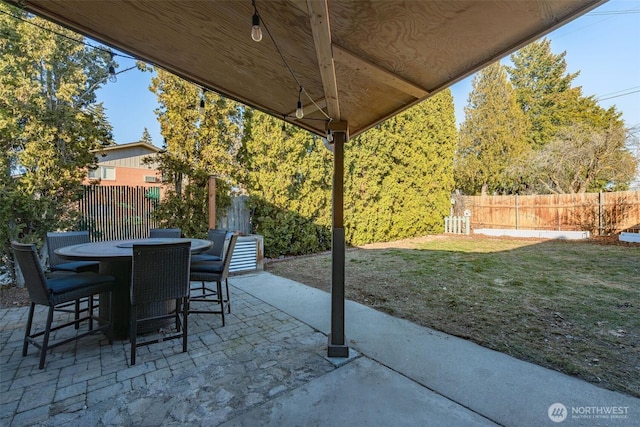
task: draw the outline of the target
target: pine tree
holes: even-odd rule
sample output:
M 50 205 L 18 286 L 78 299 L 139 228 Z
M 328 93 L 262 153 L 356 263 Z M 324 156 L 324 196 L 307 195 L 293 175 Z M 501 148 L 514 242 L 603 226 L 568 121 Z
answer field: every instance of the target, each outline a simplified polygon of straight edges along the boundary
M 153 143 L 152 138 L 147 128 L 145 127 L 143 131 L 143 134 L 140 140 L 140 142 L 147 143 L 145 144 L 153 145 Z
M 531 150 L 520 163 L 511 166 L 511 171 L 527 179 L 528 192 L 549 193 L 599 191 L 609 188 L 626 188 L 633 178 L 630 172 L 634 166 L 633 157 L 624 145 L 628 133 L 621 118 L 621 114 L 614 107 L 604 110 L 592 96 L 583 96 L 581 88 L 570 86 L 579 73 L 567 73 L 566 52 L 552 54 L 549 40 L 545 39 L 526 46 L 510 57 L 515 66 L 507 68 L 517 95 L 519 105 L 530 122 L 529 139 Z
M 572 124 L 575 118 L 576 107 L 581 94 L 579 88 L 572 88 L 572 82 L 580 73 L 568 73 L 565 59 L 566 53 L 553 54 L 550 47 L 551 41 L 545 38 L 527 45 L 510 56 L 513 66 L 506 67 L 512 85 L 515 90 L 518 104 L 527 117 L 530 125 L 528 140 L 531 147 L 535 149 L 543 146 L 552 140 L 559 128 Z
M 158 168 L 162 175 L 164 183 L 169 187 L 161 204 L 154 214 L 158 216 L 164 226 L 180 227 L 186 236 L 206 236 L 208 226 L 207 183 L 210 176 L 216 176 L 216 207 L 219 213 L 229 204 L 229 189 L 236 183 L 237 164 L 235 158 L 240 144 L 241 132 L 240 126 L 242 107 L 237 103 L 212 92 L 204 92 L 195 85 L 165 71 L 158 69 L 157 74 L 152 80 L 151 89 L 157 96 L 160 107 L 156 112 L 161 126 L 161 132 L 165 139 L 163 152 L 158 156 Z M 201 101 L 205 108 L 200 109 Z
M 527 122 L 517 103 L 514 91 L 507 79 L 505 68 L 498 63 L 494 63 L 477 74 L 473 79 L 472 88 L 465 111 L 465 120 L 461 126 L 455 160 L 456 186 L 466 194 L 491 193 L 512 193 L 518 191 L 521 185 L 520 177 L 511 173 L 509 166 L 518 163 L 527 150 L 526 136 Z
M 50 22 L 33 16 L 19 9 L 0 4 L 0 33 L 0 125 L 2 184 L 1 236 L 4 254 L 8 254 L 7 248 L 12 238 L 33 242 L 42 242 L 46 231 L 78 226 L 75 222 L 76 218 L 70 208 L 81 191 L 81 183 L 86 174 L 86 168 L 95 164 L 96 160 L 92 150 L 112 141 L 111 129 L 101 104 L 96 104 L 96 90 L 107 81 L 110 53 L 84 46 L 82 37 Z

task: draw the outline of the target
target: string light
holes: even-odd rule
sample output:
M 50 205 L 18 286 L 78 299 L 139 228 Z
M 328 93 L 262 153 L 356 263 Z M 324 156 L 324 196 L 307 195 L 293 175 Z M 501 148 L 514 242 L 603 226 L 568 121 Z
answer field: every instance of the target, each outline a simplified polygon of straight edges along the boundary
M 198 110 L 200 114 L 203 114 L 205 109 L 205 89 L 203 88 L 201 93 L 199 106 Z
M 301 98 L 301 94 L 303 89 L 302 86 L 300 86 L 298 100 L 297 104 L 296 113 L 295 114 L 298 119 L 302 119 L 304 116 L 304 112 L 302 107 Z
M 333 142 L 334 138 L 331 129 L 328 129 L 327 132 L 326 140 L 330 143 Z
M 108 78 L 109 82 L 113 83 L 117 83 L 117 78 L 114 65 L 114 53 L 110 51 L 110 60 L 108 70 L 109 77 Z
M 262 31 L 260 25 L 260 18 L 258 14 L 256 5 L 255 4 L 255 0 L 251 0 L 254 7 L 254 14 L 252 20 L 252 24 L 251 35 L 252 39 L 256 42 L 260 42 L 262 39 Z

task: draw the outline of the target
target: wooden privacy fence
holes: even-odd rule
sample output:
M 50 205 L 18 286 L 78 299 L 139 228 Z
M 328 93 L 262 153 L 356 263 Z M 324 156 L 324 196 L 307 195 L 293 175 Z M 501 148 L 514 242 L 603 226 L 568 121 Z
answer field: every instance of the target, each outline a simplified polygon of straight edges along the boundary
M 152 213 L 160 201 L 160 194 L 159 189 L 153 188 L 120 186 L 84 186 L 84 192 L 82 197 L 78 202 L 78 208 L 82 216 L 83 221 L 90 233 L 92 241 L 145 238 L 149 236 L 149 229 L 158 227 L 157 221 L 152 218 Z M 250 234 L 251 228 L 250 213 L 245 204 L 247 196 L 232 197 L 231 204 L 219 219 L 218 228 Z
M 548 230 L 571 231 L 589 231 L 595 235 L 605 235 L 625 231 L 640 231 L 640 191 L 627 191 L 623 192 L 542 195 L 470 196 L 452 195 L 454 215 L 462 216 L 466 210 L 470 212 L 471 228 Z
M 246 206 L 246 202 L 249 196 L 243 195 L 238 196 L 231 197 L 231 205 L 226 209 L 226 213 L 222 214 L 218 220 L 217 227 L 221 229 L 225 229 L 231 231 L 239 231 L 245 234 L 251 234 L 251 217 L 249 209 Z
M 157 227 L 157 223 L 150 215 L 159 202 L 159 192 L 154 188 L 118 186 L 85 186 L 83 196 L 78 202 L 78 207 L 88 230 L 93 241 L 144 238 L 148 237 L 150 228 Z

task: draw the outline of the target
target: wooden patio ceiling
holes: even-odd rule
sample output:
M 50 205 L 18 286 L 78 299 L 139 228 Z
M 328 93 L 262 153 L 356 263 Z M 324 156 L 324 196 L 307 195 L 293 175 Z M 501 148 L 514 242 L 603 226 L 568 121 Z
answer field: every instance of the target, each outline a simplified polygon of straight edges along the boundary
M 158 0 L 152 1 L 130 0 L 4 0 L 178 75 L 197 84 L 321 135 L 325 134 L 329 121 L 347 129 L 350 136 L 354 136 L 413 105 L 601 4 L 605 0 L 533 0 L 529 1 L 479 0 L 256 0 L 264 38 L 257 44 L 250 36 L 254 8 L 250 0 Z M 301 86 L 304 117 L 297 120 L 295 112 Z

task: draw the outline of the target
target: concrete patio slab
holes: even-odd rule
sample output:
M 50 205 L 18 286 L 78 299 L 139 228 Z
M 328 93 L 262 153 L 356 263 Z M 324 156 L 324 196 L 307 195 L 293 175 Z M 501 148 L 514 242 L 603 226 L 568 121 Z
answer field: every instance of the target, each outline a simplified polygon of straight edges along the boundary
M 640 399 L 600 388 L 584 381 L 485 348 L 468 341 L 444 334 L 377 311 L 352 301 L 345 301 L 345 332 L 349 345 L 363 355 L 380 363 L 455 402 L 499 424 L 509 426 L 538 426 L 553 423 L 548 414 L 549 408 L 556 403 L 564 405 L 568 414 L 562 425 L 611 426 L 640 426 Z M 268 273 L 236 277 L 234 285 L 326 334 L 330 333 L 330 294 Z M 611 412 L 618 407 L 623 414 L 585 414 L 592 411 Z
M 355 426 L 446 426 L 451 427 L 474 426 L 496 426 L 492 422 L 460 406 L 370 359 L 361 357 L 349 364 L 288 393 L 267 402 L 257 408 L 221 425 L 225 427 L 238 426 L 326 426 L 344 425 Z

